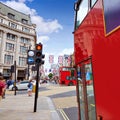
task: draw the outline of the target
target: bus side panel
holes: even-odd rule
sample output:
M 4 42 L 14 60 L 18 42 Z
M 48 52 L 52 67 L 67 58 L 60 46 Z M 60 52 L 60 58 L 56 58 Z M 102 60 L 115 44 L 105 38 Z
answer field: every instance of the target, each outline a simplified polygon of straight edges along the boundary
M 119 91 L 120 85 L 120 58 L 120 29 L 113 31 L 110 35 L 106 36 L 105 32 L 104 13 L 102 4 L 102 0 L 98 0 L 97 4 L 94 7 L 90 12 L 76 31 L 75 30 L 74 37 L 75 59 L 75 63 L 77 64 L 81 61 L 90 56 L 92 56 L 93 75 L 94 81 L 95 96 L 96 108 L 97 116 L 101 115 L 105 120 L 120 120 L 119 116 L 120 112 L 119 113 L 120 103 L 120 95 Z
M 60 80 L 60 84 L 65 84 L 66 82 L 66 77 L 69 76 L 70 76 L 70 72 L 68 71 L 61 71 L 59 79 Z
M 72 70 L 74 68 L 70 67 L 61 67 L 63 68 L 67 68 L 71 69 L 71 70 L 66 70 L 68 71 L 62 70 L 60 67 L 59 76 L 59 82 L 60 84 L 64 84 L 69 86 L 72 85 L 76 85 L 76 76 L 75 78 L 76 74 L 76 73 L 75 69 L 73 75 L 71 73 Z M 71 79 L 70 80 L 70 78 L 71 78 Z

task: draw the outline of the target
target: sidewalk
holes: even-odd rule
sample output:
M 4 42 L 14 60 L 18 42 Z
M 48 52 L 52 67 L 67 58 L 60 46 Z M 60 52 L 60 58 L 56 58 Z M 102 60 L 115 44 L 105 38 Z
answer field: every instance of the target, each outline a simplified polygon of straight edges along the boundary
M 6 95 L 6 98 L 1 100 L 0 103 L 0 120 L 62 120 L 56 110 L 52 101 L 49 97 L 45 97 L 39 96 L 37 100 L 37 108 L 35 113 L 34 110 L 34 93 L 32 97 L 28 97 L 27 94 L 22 94 L 24 95 Z

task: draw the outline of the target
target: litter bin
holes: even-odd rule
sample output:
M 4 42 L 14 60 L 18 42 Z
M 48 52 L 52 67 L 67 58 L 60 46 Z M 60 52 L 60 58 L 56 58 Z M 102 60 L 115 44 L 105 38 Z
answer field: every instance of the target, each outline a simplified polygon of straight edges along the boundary
M 33 85 L 32 93 L 33 91 L 35 94 L 36 86 L 37 85 Z

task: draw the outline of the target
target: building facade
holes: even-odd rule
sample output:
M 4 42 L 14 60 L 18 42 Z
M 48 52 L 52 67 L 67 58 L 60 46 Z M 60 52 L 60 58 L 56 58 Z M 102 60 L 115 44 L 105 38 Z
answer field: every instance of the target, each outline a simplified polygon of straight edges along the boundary
M 0 72 L 3 73 L 3 74 L 6 79 L 10 77 L 11 75 L 10 69 L 12 64 L 13 65 L 16 61 L 16 71 L 17 79 L 25 79 L 26 75 L 24 71 L 25 71 L 26 68 L 28 68 L 27 61 L 26 63 L 27 57 L 27 50 L 29 49 L 33 49 L 35 48 L 36 38 L 36 29 L 35 31 L 36 25 L 31 23 L 31 20 L 30 15 L 27 15 L 17 11 L 1 3 L 0 4 Z

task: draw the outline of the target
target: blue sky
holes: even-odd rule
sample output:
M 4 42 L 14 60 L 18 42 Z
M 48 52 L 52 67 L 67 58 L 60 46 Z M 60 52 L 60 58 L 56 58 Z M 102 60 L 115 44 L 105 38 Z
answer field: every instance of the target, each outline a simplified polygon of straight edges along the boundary
M 69 55 L 73 53 L 74 45 L 73 35 L 72 33 L 74 29 L 74 2 L 77 0 L 8 0 L 10 1 L 4 0 L 0 0 L 0 2 L 2 2 L 8 6 L 11 7 L 16 10 L 22 12 L 26 14 L 30 14 L 31 16 L 32 23 L 35 23 L 37 26 L 36 31 L 37 29 L 37 41 L 42 43 L 43 45 L 43 52 L 45 55 L 45 68 L 50 68 L 49 59 L 49 55 L 54 55 L 54 63 L 56 64 L 58 61 L 58 56 L 61 55 L 67 54 Z

